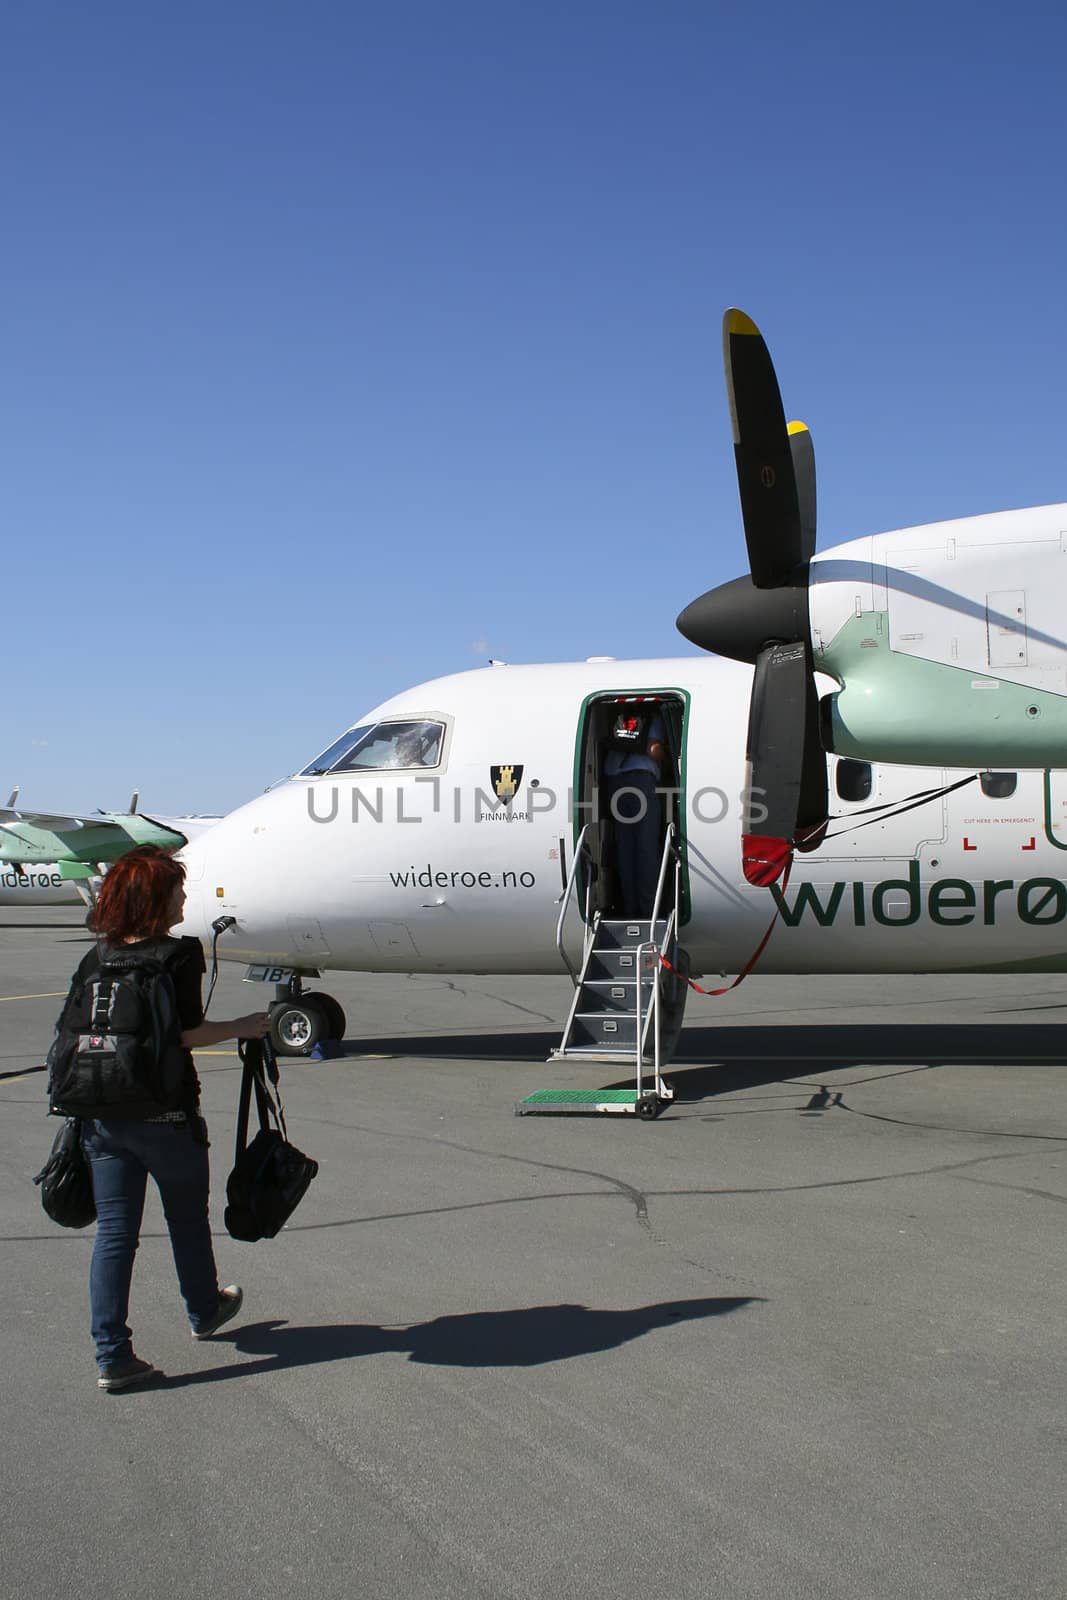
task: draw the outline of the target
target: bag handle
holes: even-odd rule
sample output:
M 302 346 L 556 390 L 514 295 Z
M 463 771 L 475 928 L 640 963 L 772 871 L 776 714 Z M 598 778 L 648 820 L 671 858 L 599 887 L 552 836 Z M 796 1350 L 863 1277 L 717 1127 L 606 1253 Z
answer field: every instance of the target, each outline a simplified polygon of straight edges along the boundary
M 279 1073 L 274 1052 L 269 1040 L 246 1039 L 238 1041 L 238 1052 L 243 1064 L 236 1130 L 235 1165 L 246 1147 L 252 1092 L 254 1087 L 260 1131 L 270 1131 L 272 1120 L 288 1143 L 283 1107 L 278 1087 Z

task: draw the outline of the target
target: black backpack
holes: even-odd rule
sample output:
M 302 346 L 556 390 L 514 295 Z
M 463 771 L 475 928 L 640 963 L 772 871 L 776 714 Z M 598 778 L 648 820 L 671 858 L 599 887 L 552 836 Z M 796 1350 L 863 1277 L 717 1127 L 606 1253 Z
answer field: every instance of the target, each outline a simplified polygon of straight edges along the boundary
M 117 946 L 89 951 L 75 973 L 47 1058 L 50 1102 L 54 1112 L 81 1117 L 146 1118 L 165 1111 L 190 1110 L 197 1094 L 188 1055 L 180 1043 L 181 1028 L 172 971 L 184 949 L 182 941 L 163 937 L 128 952 Z

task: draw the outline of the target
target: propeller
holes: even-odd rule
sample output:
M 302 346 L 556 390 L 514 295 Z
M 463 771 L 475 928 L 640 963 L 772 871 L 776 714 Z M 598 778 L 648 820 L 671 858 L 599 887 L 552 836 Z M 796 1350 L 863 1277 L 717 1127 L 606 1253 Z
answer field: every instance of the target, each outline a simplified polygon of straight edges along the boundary
M 686 607 L 677 620 L 678 631 L 701 648 L 755 664 L 746 753 L 749 808 L 742 834 L 742 864 L 747 881 L 760 886 L 776 881 L 796 849 L 815 849 L 826 830 L 828 805 L 825 755 L 820 740 L 808 607 L 809 563 L 816 549 L 816 487 L 814 449 L 805 424 L 786 420 L 774 367 L 759 328 L 745 313 L 731 308 L 724 316 L 724 361 L 742 513 L 750 573 L 705 593 Z

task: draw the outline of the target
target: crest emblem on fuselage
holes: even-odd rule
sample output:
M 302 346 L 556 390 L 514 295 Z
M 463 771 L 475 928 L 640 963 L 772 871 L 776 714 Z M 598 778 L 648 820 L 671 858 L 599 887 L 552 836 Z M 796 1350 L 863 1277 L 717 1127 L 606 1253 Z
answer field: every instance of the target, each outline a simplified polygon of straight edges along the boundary
M 524 767 L 520 764 L 490 766 L 491 783 L 496 794 L 506 805 L 512 800 L 521 782 Z

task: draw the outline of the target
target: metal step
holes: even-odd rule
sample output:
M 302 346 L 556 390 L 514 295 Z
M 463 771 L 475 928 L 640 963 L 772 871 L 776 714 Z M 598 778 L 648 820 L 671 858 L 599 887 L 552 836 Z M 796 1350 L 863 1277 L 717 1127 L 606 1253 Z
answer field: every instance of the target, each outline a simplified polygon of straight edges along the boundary
M 625 1052 L 632 1057 L 636 1046 L 636 1018 L 633 1013 L 606 1014 L 601 1012 L 586 1012 L 575 1014 L 567 1043 L 567 1050 L 589 1046 L 594 1048 Z
M 624 949 L 614 948 L 600 949 L 594 946 L 590 953 L 582 979 L 605 980 L 629 979 L 631 983 L 636 979 L 638 960 L 636 949 Z
M 655 929 L 650 932 L 650 919 L 607 919 L 601 918 L 597 925 L 593 947 L 598 951 L 617 949 L 632 950 L 653 938 L 658 944 L 666 934 L 667 919 L 657 919 Z
M 601 1012 L 634 1014 L 637 980 L 632 978 L 628 980 L 612 979 L 593 979 L 582 983 L 578 1014 Z M 653 978 L 650 974 L 641 980 L 642 1012 L 646 1013 L 653 988 Z

